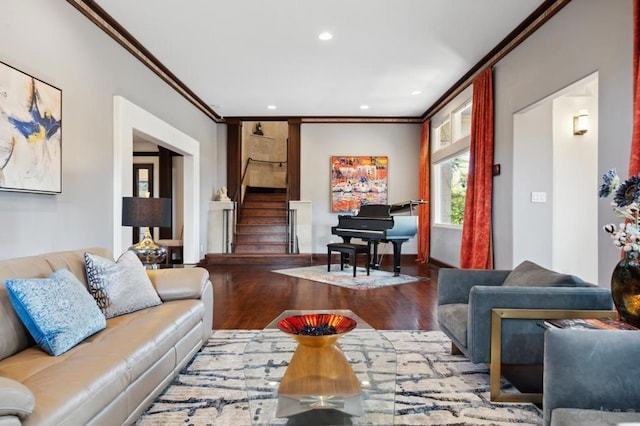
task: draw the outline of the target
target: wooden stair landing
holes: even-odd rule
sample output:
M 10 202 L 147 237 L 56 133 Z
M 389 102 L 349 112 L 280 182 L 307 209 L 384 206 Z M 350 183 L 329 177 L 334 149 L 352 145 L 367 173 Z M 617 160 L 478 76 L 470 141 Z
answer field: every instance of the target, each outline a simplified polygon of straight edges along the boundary
M 263 254 L 259 253 L 253 254 L 248 253 L 242 254 L 223 254 L 211 253 L 205 255 L 205 258 L 201 261 L 199 265 L 204 267 L 216 265 L 239 265 L 243 266 L 262 265 L 266 265 L 301 266 L 312 266 L 312 254 Z

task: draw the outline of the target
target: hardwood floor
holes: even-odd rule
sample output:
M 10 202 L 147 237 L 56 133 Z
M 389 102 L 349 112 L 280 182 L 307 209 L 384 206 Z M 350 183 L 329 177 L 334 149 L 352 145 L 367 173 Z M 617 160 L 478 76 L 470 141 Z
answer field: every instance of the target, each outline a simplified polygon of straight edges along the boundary
M 370 290 L 352 290 L 269 272 L 282 267 L 275 265 L 213 265 L 207 267 L 214 287 L 214 329 L 262 329 L 284 310 L 291 309 L 311 310 L 316 309 L 350 309 L 376 329 L 383 330 L 439 330 L 437 323 L 437 278 L 439 268 L 435 266 L 403 262 L 401 266 L 403 274 L 428 278 L 424 281 Z M 513 366 L 503 365 L 503 376 L 523 392 L 540 392 L 543 386 L 540 366 Z M 383 263 L 381 269 L 391 271 L 392 265 Z M 315 260 L 313 264 L 325 264 L 325 259 Z
M 411 330 L 439 330 L 436 319 L 437 281 L 438 268 L 434 266 L 407 262 L 404 258 L 401 266 L 403 274 L 425 277 L 427 280 L 409 284 L 398 285 L 369 290 L 352 290 L 269 272 L 281 268 L 277 265 L 213 265 L 208 267 L 214 288 L 214 329 L 262 329 L 285 309 L 350 309 L 376 329 Z M 391 271 L 393 265 L 383 263 L 381 269 Z M 318 259 L 313 264 L 324 264 L 324 259 Z

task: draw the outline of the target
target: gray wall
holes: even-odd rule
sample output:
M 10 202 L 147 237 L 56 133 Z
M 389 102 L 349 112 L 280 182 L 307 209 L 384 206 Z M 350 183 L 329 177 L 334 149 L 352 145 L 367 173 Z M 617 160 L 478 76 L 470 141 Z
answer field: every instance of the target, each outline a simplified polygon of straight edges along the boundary
M 514 178 L 514 114 L 544 98 L 597 71 L 599 75 L 598 100 L 599 123 L 598 173 L 602 176 L 609 168 L 616 167 L 622 177 L 627 175 L 632 123 L 632 2 L 628 0 L 574 0 L 494 67 L 495 137 L 494 162 L 501 164 L 501 175 L 494 178 L 494 248 L 496 269 L 511 269 L 514 265 L 514 246 L 516 238 L 520 238 L 514 231 L 513 217 L 524 209 L 531 208 L 528 191 L 549 187 L 553 163 L 549 146 L 532 146 L 521 151 L 529 156 L 531 172 L 523 180 L 521 171 Z M 611 273 L 619 257 L 607 234 L 600 232 L 598 239 L 598 284 L 609 286 Z M 540 240 L 528 242 L 542 248 L 550 245 L 550 230 L 546 228 L 550 218 L 547 213 L 532 225 L 531 235 L 542 235 Z M 606 199 L 598 202 L 598 228 L 611 221 L 617 222 Z M 432 242 L 432 246 L 443 244 L 448 245 L 437 249 L 442 253 L 455 253 L 459 251 L 459 241 L 443 238 Z M 598 182 L 585 182 L 593 187 L 593 191 L 597 191 Z M 550 260 L 543 256 L 539 260 L 545 262 Z
M 113 95 L 120 95 L 201 142 L 201 241 L 206 242 L 206 207 L 216 183 L 217 125 L 186 101 L 126 51 L 66 2 L 45 0 L 3 0 L 0 16 L 0 60 L 61 89 L 63 106 L 62 120 L 63 192 L 58 195 L 0 192 L 0 221 L 3 225 L 0 234 L 0 259 L 60 250 L 94 246 L 112 247 L 113 173 Z
M 365 155 L 388 156 L 388 199 L 390 204 L 418 198 L 418 177 L 420 134 L 420 125 L 414 124 L 302 124 L 301 132 L 301 201 L 312 201 L 313 228 L 312 233 L 312 253 L 326 253 L 326 243 L 341 241 L 340 237 L 331 235 L 331 227 L 338 224 L 338 213 L 332 213 L 330 203 L 330 156 L 343 155 L 348 156 Z M 417 253 L 417 238 L 413 239 L 402 245 L 402 254 Z M 392 247 L 389 243 L 387 247 L 381 247 L 381 252 L 392 256 Z
M 627 175 L 632 123 L 632 2 L 628 0 L 577 0 L 570 3 L 521 45 L 496 65 L 494 77 L 495 109 L 495 163 L 502 163 L 502 175 L 495 179 L 494 214 L 494 233 L 496 268 L 509 268 L 513 266 L 512 206 L 516 204 L 513 177 L 513 113 L 553 93 L 594 72 L 599 71 L 599 129 L 598 168 L 601 175 L 612 167 L 616 167 L 622 176 Z M 608 235 L 602 232 L 598 243 L 599 265 L 599 284 L 609 286 L 611 272 L 619 256 Z M 598 207 L 598 225 L 603 226 L 614 218 L 608 200 L 601 200 Z M 539 165 L 539 173 L 530 179 L 543 179 L 552 172 L 550 160 Z

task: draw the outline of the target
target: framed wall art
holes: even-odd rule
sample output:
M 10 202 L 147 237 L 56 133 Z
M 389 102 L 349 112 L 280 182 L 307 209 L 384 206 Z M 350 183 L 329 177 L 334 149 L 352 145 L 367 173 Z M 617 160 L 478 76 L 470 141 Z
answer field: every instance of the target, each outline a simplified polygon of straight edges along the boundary
M 0 190 L 56 194 L 62 192 L 62 169 L 61 140 L 62 124 L 61 113 L 62 109 L 61 90 L 1 62 L 0 63 Z
M 388 162 L 388 156 L 331 156 L 331 212 L 354 212 L 359 210 L 361 204 L 387 204 L 388 200 L 387 178 Z

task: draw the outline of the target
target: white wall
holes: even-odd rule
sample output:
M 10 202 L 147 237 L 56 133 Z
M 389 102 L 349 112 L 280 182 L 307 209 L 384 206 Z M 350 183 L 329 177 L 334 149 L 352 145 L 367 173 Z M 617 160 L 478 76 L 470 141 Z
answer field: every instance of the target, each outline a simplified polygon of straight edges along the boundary
M 0 192 L 0 223 L 4 224 L 0 237 L 0 259 L 53 251 L 94 246 L 112 247 L 113 199 L 113 96 L 120 95 L 199 141 L 202 161 L 208 167 L 201 167 L 201 201 L 199 232 L 201 241 L 206 242 L 206 211 L 213 187 L 218 186 L 216 171 L 217 125 L 190 104 L 68 3 L 45 0 L 3 0 L 0 18 L 0 39 L 5 40 L 0 46 L 0 60 L 61 89 L 62 93 L 62 152 L 63 192 L 59 195 L 47 195 Z M 25 30 L 24 22 L 36 23 Z M 48 48 L 42 48 L 45 40 Z
M 596 88 L 595 93 L 583 96 L 565 95 L 553 101 L 554 121 L 553 169 L 554 183 L 553 210 L 553 242 L 552 251 L 553 257 L 552 268 L 562 273 L 573 273 L 590 282 L 598 282 L 598 254 L 597 245 L 599 234 L 604 233 L 598 225 L 597 211 L 599 179 L 597 167 L 598 129 L 597 85 L 593 84 Z M 573 135 L 573 118 L 581 109 L 587 109 L 591 123 L 590 130 L 584 135 Z
M 513 191 L 513 213 L 514 265 L 526 260 L 550 267 L 552 262 L 553 201 L 553 174 L 543 170 L 551 167 L 553 147 L 553 110 L 551 102 L 546 102 L 530 110 L 514 115 L 514 154 L 512 167 L 514 176 Z M 531 192 L 544 192 L 548 201 L 544 203 L 531 203 Z M 495 209 L 502 210 L 503 206 L 494 204 Z M 500 225 L 496 223 L 494 229 Z M 504 206 L 507 210 L 510 206 Z
M 388 199 L 390 204 L 418 198 L 418 178 L 420 135 L 420 125 L 416 124 L 301 124 L 301 201 L 313 201 L 312 253 L 326 253 L 326 243 L 341 241 L 340 237 L 331 235 L 331 227 L 338 224 L 338 213 L 331 213 L 330 198 L 330 156 L 343 155 L 348 156 L 365 155 L 388 156 Z M 402 245 L 402 254 L 417 254 L 417 239 L 414 238 Z M 380 247 L 381 253 L 392 255 L 392 247 L 389 243 L 387 247 Z

